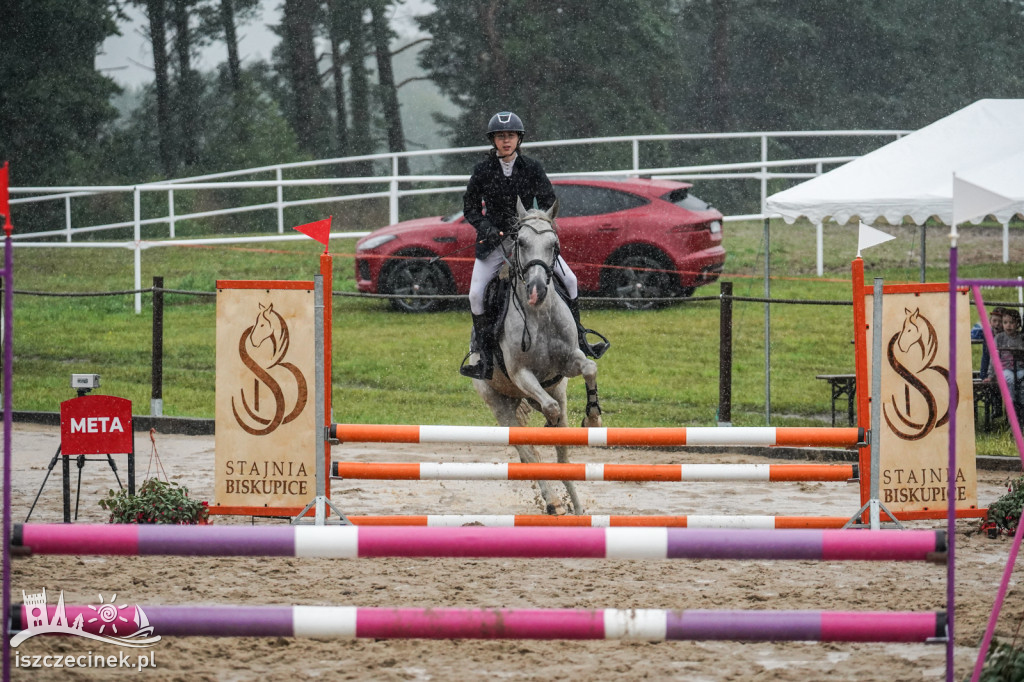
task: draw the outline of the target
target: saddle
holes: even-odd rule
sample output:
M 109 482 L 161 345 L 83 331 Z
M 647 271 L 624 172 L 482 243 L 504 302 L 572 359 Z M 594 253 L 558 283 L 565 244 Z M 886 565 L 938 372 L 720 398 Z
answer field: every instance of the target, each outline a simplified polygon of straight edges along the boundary
M 492 353 L 493 365 L 508 376 L 501 347 L 495 341 L 503 334 L 505 320 L 511 302 L 514 286 L 508 266 L 502 268 L 498 276 L 494 277 L 488 285 L 484 293 L 485 320 L 487 327 L 487 332 L 482 342 L 487 344 Z M 552 286 L 565 303 L 571 308 L 569 295 L 563 284 L 557 277 L 552 277 Z M 587 334 L 594 334 L 607 342 L 607 338 L 598 332 L 586 328 L 577 322 L 577 333 L 585 343 Z M 557 383 L 563 378 L 560 374 L 555 377 L 544 381 L 540 384 L 546 388 Z

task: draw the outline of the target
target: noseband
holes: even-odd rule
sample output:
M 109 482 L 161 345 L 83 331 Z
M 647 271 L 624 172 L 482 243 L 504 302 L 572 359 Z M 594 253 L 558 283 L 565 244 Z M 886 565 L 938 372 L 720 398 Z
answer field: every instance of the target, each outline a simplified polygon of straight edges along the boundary
M 511 263 L 514 275 L 525 284 L 525 274 L 531 268 L 537 266 L 542 268 L 545 273 L 545 285 L 550 284 L 553 273 L 553 269 L 559 257 L 559 246 L 557 240 L 556 242 L 550 262 L 540 259 L 534 259 L 522 264 L 521 247 L 520 240 L 523 229 L 528 229 L 538 235 L 549 232 L 557 234 L 553 224 L 541 218 L 532 217 L 518 225 L 513 242 Z M 544 221 L 544 225 L 538 228 L 534 223 L 538 221 Z

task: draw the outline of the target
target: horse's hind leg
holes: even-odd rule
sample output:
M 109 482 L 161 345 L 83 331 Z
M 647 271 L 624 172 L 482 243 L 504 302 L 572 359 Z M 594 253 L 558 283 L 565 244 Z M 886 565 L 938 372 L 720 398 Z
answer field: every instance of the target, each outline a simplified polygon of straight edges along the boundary
M 551 487 L 547 481 L 539 480 L 536 482 L 539 488 L 546 507 L 546 513 L 552 515 L 566 515 L 568 512 L 560 496 L 554 493 Z M 520 456 L 521 461 L 525 463 L 539 463 L 540 459 L 532 445 L 515 445 L 516 449 Z
M 483 382 L 475 382 L 481 396 L 491 409 L 499 425 L 508 427 L 524 425 L 529 412 L 528 408 L 523 408 L 521 399 L 507 397 L 492 390 Z M 554 494 L 547 481 L 536 481 L 544 502 L 546 513 L 554 515 L 565 515 L 567 511 L 560 497 Z M 523 463 L 535 463 L 540 461 L 533 447 L 528 445 L 515 445 L 516 449 Z

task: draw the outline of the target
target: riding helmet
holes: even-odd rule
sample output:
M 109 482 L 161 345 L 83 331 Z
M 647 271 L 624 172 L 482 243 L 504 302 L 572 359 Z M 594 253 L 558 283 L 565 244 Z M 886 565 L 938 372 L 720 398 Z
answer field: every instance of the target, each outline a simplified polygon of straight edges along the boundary
M 522 137 L 525 133 L 525 129 L 522 120 L 515 113 L 507 111 L 503 111 L 492 116 L 488 124 L 487 132 L 488 138 L 492 137 L 494 133 L 504 131 L 518 132 Z

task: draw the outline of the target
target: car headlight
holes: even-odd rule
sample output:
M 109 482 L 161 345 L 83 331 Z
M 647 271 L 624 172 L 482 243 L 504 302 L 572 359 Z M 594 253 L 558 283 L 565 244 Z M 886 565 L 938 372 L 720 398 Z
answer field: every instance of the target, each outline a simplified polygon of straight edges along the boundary
M 716 220 L 710 223 L 710 233 L 715 234 L 722 232 L 722 226 L 721 222 Z
M 371 237 L 357 247 L 357 251 L 365 251 L 377 248 L 397 238 L 397 236 L 392 234 L 385 234 Z

